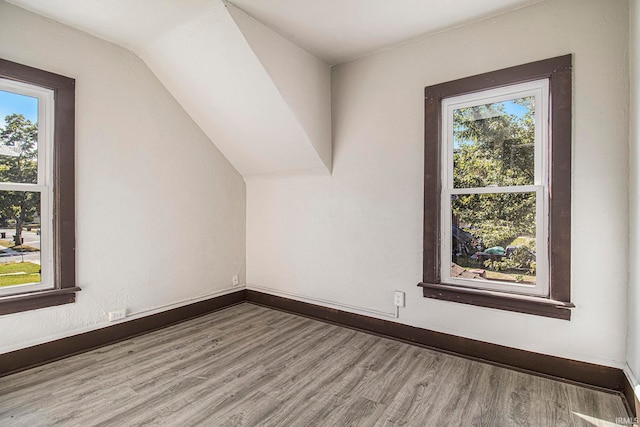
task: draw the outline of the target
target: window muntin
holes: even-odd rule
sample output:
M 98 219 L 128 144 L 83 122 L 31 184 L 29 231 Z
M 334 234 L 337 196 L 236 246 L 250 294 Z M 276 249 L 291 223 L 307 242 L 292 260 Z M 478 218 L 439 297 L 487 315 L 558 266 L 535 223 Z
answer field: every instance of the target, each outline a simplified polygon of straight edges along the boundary
M 44 175 L 53 176 L 50 185 L 56 188 L 46 204 L 53 213 L 50 224 L 51 230 L 45 238 L 43 234 L 42 246 L 50 249 L 49 263 L 51 272 L 53 289 L 25 291 L 9 295 L 0 295 L 0 315 L 4 315 L 47 307 L 72 303 L 76 301 L 76 292 L 82 290 L 76 286 L 75 267 L 75 79 L 0 58 L 0 78 L 5 79 L 12 83 L 21 83 L 52 91 L 55 101 L 49 104 L 52 110 L 50 114 L 51 119 L 47 127 L 49 135 L 53 134 L 53 144 L 48 149 L 48 172 Z M 41 162 L 44 151 L 39 147 L 39 162 Z
M 571 300 L 572 279 L 571 274 L 571 227 L 572 115 L 572 54 L 568 54 L 435 84 L 425 87 L 425 133 L 423 251 L 423 277 L 418 286 L 422 288 L 424 297 L 440 300 L 567 320 L 571 320 L 571 309 L 575 307 Z M 544 79 L 549 81 L 549 136 L 547 152 L 541 153 L 548 161 L 548 184 L 549 198 L 544 201 L 548 204 L 549 296 L 534 296 L 447 284 L 441 276 L 442 245 L 442 169 L 445 165 L 442 161 L 442 142 L 445 132 L 442 128 L 442 101 L 452 97 Z
M 441 253 L 441 283 L 465 287 L 539 296 L 549 296 L 548 229 L 548 158 L 549 88 L 548 79 L 545 79 L 442 99 L 442 130 Z
M 0 90 L 4 99 L 13 98 L 12 102 L 6 101 L 1 109 L 4 114 L 1 118 L 0 131 L 6 130 L 0 142 L 0 205 L 0 215 L 5 227 L 1 227 L 0 244 L 14 244 L 11 249 L 3 249 L 4 256 L 0 258 L 0 296 L 19 294 L 37 291 L 54 289 L 53 248 L 52 226 L 53 216 L 53 164 L 52 160 L 54 131 L 54 91 L 43 87 L 0 78 Z M 37 104 L 37 116 L 32 118 L 9 116 L 22 113 L 10 109 L 12 104 L 17 106 L 16 102 Z M 39 263 L 39 274 L 33 273 Z M 25 132 L 31 126 L 35 128 Z M 15 212 L 11 219 L 11 212 Z

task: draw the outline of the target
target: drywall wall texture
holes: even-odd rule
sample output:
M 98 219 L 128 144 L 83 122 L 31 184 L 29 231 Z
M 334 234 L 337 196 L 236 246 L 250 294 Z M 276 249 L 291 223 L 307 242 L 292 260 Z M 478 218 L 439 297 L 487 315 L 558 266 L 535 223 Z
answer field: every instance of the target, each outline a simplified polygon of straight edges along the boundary
M 287 173 L 305 171 L 328 174 L 330 170 L 330 115 L 324 113 L 330 109 L 330 72 L 329 67 L 269 29 L 250 19 L 242 31 L 229 13 L 234 7 L 225 0 L 134 0 L 82 0 L 60 0 L 52 1 L 30 0 L 8 0 L 13 3 L 127 48 L 139 56 L 192 118 L 241 174 Z M 272 71 L 285 68 L 290 81 L 284 82 L 274 77 Z M 244 30 L 265 39 L 249 45 Z M 265 57 L 263 47 L 269 49 L 267 56 L 277 55 L 281 64 L 271 67 L 275 59 Z
M 300 119 L 283 98 L 281 93 L 247 41 L 221 0 L 209 0 L 210 8 L 192 19 L 172 28 L 162 35 L 135 50 L 158 78 L 242 175 L 277 173 L 305 170 L 321 170 L 328 175 L 329 168 L 320 156 L 320 152 L 313 144 Z
M 627 212 L 628 100 L 628 1 L 550 0 L 486 20 L 452 29 L 335 67 L 332 74 L 333 176 L 247 180 L 247 273 L 249 286 L 265 288 L 272 292 L 355 310 L 393 314 L 393 290 L 406 291 L 406 307 L 400 309 L 399 322 L 517 348 L 621 368 L 625 362 L 628 216 Z M 572 252 L 572 298 L 576 305 L 571 322 L 423 298 L 418 284 L 422 275 L 423 153 L 423 94 L 425 86 L 568 53 L 574 53 L 574 96 Z
M 244 283 L 245 241 L 245 186 L 242 178 L 165 89 L 140 59 L 127 50 L 0 1 L 0 57 L 68 76 L 76 79 L 76 149 L 77 283 L 83 289 L 74 304 L 9 315 L 0 317 L 0 353 L 40 342 L 107 325 L 106 311 L 124 307 L 132 314 L 156 309 L 231 288 L 232 275 L 239 274 Z
M 322 172 L 330 171 L 332 158 L 331 123 L 331 89 L 330 66 L 259 22 L 228 2 L 226 6 L 229 13 L 274 83 L 284 100 L 300 122 L 304 130 L 326 167 Z
M 640 247 L 640 200 L 638 196 L 640 189 L 640 82 L 637 77 L 640 72 L 640 5 L 638 0 L 630 0 L 629 31 L 630 88 L 629 137 L 630 144 L 629 167 L 630 174 L 629 181 L 629 259 L 628 320 L 627 355 L 627 374 L 636 386 L 636 394 L 640 396 L 640 385 L 637 380 L 640 376 L 640 314 L 638 310 L 640 306 Z

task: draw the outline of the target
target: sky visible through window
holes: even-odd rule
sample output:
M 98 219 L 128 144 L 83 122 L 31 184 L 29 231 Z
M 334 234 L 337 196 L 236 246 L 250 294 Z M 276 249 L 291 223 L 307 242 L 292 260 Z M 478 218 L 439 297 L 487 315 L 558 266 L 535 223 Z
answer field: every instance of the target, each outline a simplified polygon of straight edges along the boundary
M 0 292 L 13 286 L 41 283 L 41 212 L 41 191 L 15 191 L 3 189 L 0 193 Z M 0 158 L 0 183 L 37 184 L 37 128 L 19 120 L 12 120 L 12 126 L 18 126 L 6 135 L 2 135 Z M 27 120 L 37 126 L 38 121 L 38 98 L 15 93 L 8 91 L 0 90 L 0 133 L 4 132 L 7 124 L 4 118 L 14 114 L 22 115 Z
M 500 110 L 502 109 L 505 113 L 509 115 L 513 115 L 520 119 L 525 116 L 528 110 L 526 106 L 520 104 L 515 102 L 515 100 L 510 100 L 497 103 L 491 104 L 493 108 Z M 456 137 L 456 133 L 454 131 L 454 149 L 458 149 L 462 143 L 474 143 L 471 141 L 467 141 L 461 140 Z
M 38 111 L 38 99 L 36 98 L 5 91 L 0 91 L 0 127 L 3 128 L 5 123 L 4 118 L 11 114 L 22 114 L 28 120 L 34 123 L 37 123 Z

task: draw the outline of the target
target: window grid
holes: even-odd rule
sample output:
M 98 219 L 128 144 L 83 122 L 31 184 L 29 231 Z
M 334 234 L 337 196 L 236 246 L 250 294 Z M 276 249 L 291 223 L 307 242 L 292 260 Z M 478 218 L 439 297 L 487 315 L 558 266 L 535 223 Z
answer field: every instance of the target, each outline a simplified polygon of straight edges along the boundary
M 443 282 L 465 287 L 491 289 L 528 295 L 548 296 L 549 290 L 547 248 L 548 239 L 547 226 L 548 209 L 544 201 L 548 193 L 545 156 L 541 155 L 546 151 L 548 115 L 548 81 L 545 79 L 446 99 L 442 100 L 442 129 L 447 130 L 443 136 L 442 163 L 443 161 L 442 178 L 441 219 L 443 226 L 441 230 L 442 254 L 452 254 L 451 229 L 452 225 L 451 214 L 452 216 L 451 195 L 517 193 L 536 193 L 536 229 L 537 267 L 536 282 L 535 286 L 516 283 L 507 283 L 490 280 L 451 277 L 451 259 L 448 255 L 441 258 L 441 275 Z M 465 108 L 499 103 L 529 97 L 534 98 L 534 185 L 472 187 L 456 188 L 454 184 L 454 132 L 453 119 L 454 111 Z
M 38 128 L 37 141 L 37 183 L 0 182 L 0 191 L 34 192 L 40 194 L 40 269 L 40 282 L 0 287 L 0 296 L 18 294 L 42 290 L 54 289 L 53 264 L 52 255 L 53 251 L 52 226 L 53 211 L 52 198 L 53 171 L 51 158 L 54 133 L 54 94 L 52 90 L 24 83 L 4 79 L 0 79 L 0 90 L 37 99 L 38 103 L 38 110 L 36 122 Z
M 571 319 L 571 309 L 575 307 L 571 300 L 571 196 L 572 120 L 572 54 L 567 54 L 459 79 L 435 84 L 425 88 L 424 183 L 423 260 L 423 277 L 418 286 L 422 288 L 423 297 L 566 320 Z M 442 128 L 442 101 L 448 98 L 544 79 L 549 81 L 549 100 L 548 107 L 549 139 L 542 155 L 548 159 L 548 194 L 544 198 L 548 208 L 549 292 L 548 297 L 515 294 L 496 290 L 476 289 L 450 285 L 442 281 L 441 274 L 442 244 L 442 187 L 443 185 L 441 136 L 447 131 Z

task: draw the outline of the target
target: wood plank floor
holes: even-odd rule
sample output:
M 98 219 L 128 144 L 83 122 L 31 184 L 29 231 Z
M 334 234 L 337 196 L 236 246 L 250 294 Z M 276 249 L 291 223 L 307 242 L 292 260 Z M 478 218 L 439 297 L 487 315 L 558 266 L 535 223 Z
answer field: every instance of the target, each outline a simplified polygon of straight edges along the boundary
M 175 326 L 0 379 L 0 426 L 128 426 L 132 425 L 209 426 L 262 425 L 268 426 L 347 425 L 377 426 L 398 425 L 423 426 L 615 426 L 616 417 L 628 417 L 622 401 L 617 395 L 551 380 L 449 355 L 247 303 L 243 303 Z

